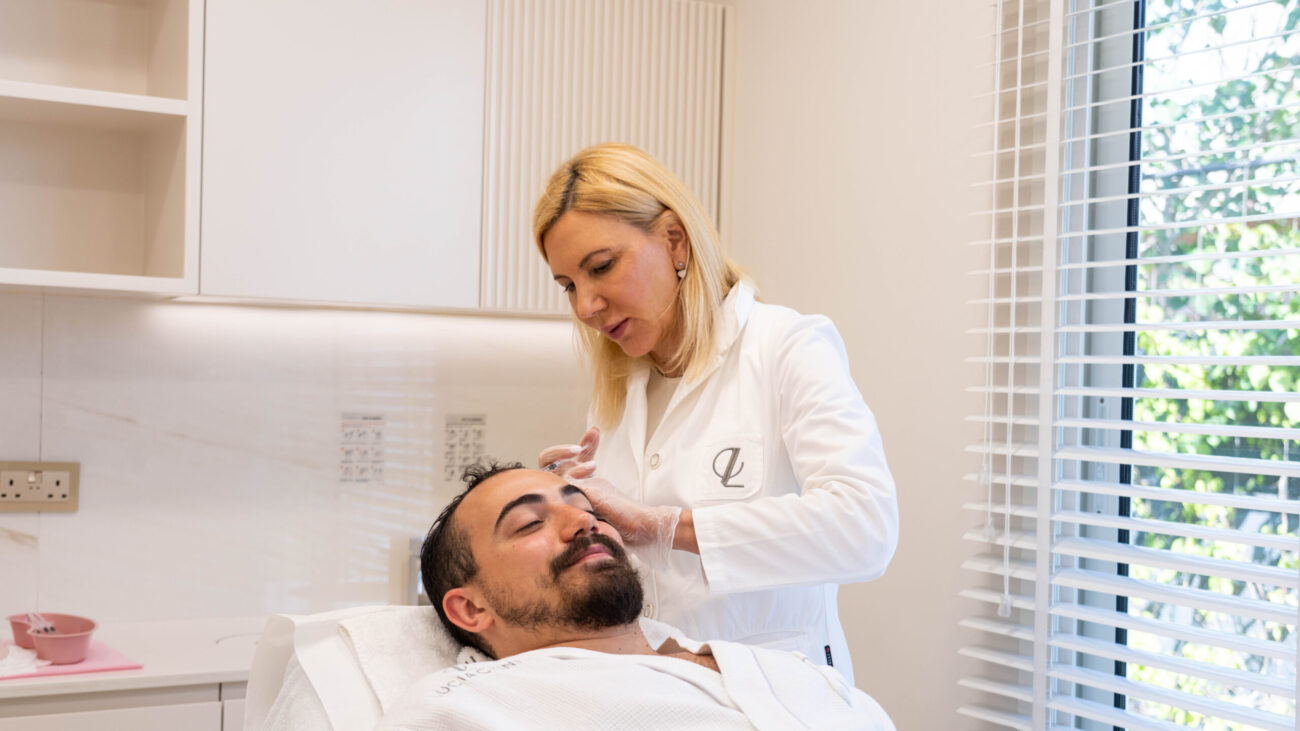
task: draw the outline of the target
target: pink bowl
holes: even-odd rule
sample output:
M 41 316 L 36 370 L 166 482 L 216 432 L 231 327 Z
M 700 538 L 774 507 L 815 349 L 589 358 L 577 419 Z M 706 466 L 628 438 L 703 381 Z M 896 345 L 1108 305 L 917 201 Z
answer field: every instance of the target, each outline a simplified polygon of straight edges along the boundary
M 17 614 L 6 617 L 10 624 L 14 642 L 18 646 L 27 649 L 34 649 L 34 646 L 27 634 L 30 625 L 26 620 L 27 614 Z
M 36 632 L 29 628 L 27 634 L 40 658 L 47 660 L 52 664 L 70 664 L 80 662 L 85 659 L 92 634 L 97 625 L 92 619 L 73 615 L 42 612 L 42 616 L 54 625 L 56 632 L 45 634 Z

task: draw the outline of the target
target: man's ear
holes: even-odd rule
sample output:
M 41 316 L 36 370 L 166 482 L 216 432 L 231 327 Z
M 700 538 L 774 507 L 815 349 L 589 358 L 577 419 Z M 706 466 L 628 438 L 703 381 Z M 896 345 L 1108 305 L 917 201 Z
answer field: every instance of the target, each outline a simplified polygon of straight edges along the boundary
M 471 633 L 480 634 L 494 623 L 495 616 L 479 593 L 467 587 L 459 587 L 450 590 L 443 596 L 442 607 L 447 617 L 455 625 Z

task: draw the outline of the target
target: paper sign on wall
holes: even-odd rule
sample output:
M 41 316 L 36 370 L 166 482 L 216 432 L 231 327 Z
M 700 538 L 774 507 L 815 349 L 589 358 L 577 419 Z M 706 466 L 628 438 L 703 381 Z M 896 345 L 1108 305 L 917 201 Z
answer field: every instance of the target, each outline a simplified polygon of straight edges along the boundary
M 340 481 L 354 483 L 382 482 L 384 471 L 384 435 L 386 423 L 384 414 L 344 413 L 341 418 L 340 467 Z
M 458 481 L 464 469 L 485 455 L 486 414 L 446 415 L 444 477 L 448 481 Z

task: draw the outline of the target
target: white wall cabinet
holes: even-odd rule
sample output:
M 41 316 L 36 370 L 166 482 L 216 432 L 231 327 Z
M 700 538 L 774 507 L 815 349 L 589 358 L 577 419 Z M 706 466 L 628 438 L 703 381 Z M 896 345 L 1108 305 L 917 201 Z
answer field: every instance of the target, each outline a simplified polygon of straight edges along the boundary
M 727 92 L 733 51 L 724 44 L 733 8 L 700 0 L 384 0 L 12 0 L 0 0 L 0 220 L 0 285 L 404 308 L 566 313 L 567 307 L 531 243 L 531 209 L 546 177 L 562 160 L 587 144 L 614 139 L 638 144 L 669 166 L 698 194 L 717 222 L 727 224 Z
M 472 308 L 478 306 L 486 0 L 387 0 L 381 4 L 349 0 L 220 0 L 207 8 L 200 294 L 215 296 L 394 306 Z
M 0 284 L 179 295 L 196 293 L 198 278 L 198 179 L 201 131 L 203 0 L 5 0 L 0 3 L 0 195 Z

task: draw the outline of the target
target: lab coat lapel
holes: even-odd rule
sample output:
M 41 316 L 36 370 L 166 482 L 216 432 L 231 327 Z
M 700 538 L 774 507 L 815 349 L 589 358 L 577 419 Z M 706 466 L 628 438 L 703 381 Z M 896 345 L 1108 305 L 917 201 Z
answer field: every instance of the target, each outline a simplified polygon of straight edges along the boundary
M 735 285 L 724 300 L 721 319 L 718 325 L 715 354 L 708 366 L 699 377 L 688 382 L 684 379 L 675 391 L 666 409 L 661 422 L 666 424 L 672 418 L 677 407 L 706 381 L 712 373 L 720 367 L 729 351 L 737 341 L 754 303 L 754 291 L 746 282 L 742 281 Z M 641 398 L 643 415 L 645 408 L 645 385 L 644 380 L 638 390 Z M 644 415 L 640 420 L 642 430 L 644 430 L 645 419 Z M 645 444 L 644 438 L 640 443 Z
M 639 368 L 630 374 L 626 391 L 625 414 L 623 418 L 624 432 L 628 441 L 627 448 L 633 458 L 635 464 L 638 484 L 642 482 L 643 469 L 646 441 L 647 401 L 646 390 L 649 374 L 649 368 Z

